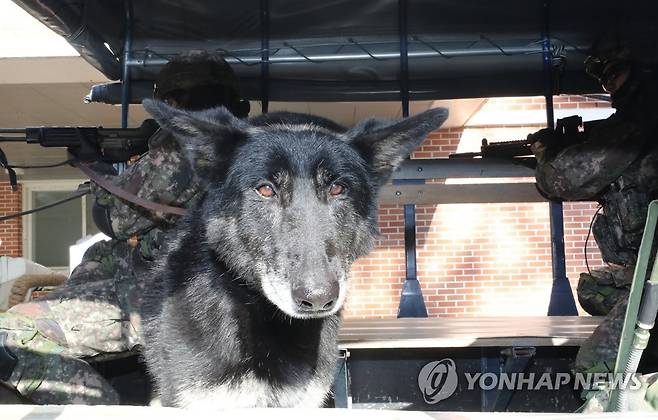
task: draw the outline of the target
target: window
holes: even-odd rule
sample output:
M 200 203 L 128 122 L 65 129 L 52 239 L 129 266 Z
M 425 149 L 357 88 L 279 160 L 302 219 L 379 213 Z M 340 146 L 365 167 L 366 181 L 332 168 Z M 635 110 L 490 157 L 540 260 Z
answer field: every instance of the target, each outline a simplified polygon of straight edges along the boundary
M 91 209 L 92 201 L 88 195 L 28 216 L 24 219 L 24 243 L 25 257 L 45 266 L 57 269 L 69 269 L 69 246 L 73 245 L 80 239 L 98 232 L 91 216 Z M 48 204 L 69 196 L 74 192 L 81 181 L 33 181 L 24 183 L 23 196 L 23 209 L 30 209 Z

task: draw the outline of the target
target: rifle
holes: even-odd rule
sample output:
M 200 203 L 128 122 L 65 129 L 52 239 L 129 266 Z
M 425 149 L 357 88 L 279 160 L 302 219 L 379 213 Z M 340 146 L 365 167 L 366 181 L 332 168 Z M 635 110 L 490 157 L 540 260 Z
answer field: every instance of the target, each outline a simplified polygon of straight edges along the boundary
M 506 159 L 515 158 L 525 164 L 534 166 L 536 163 L 532 157 L 533 153 L 531 147 L 534 141 L 528 139 L 524 140 L 519 140 L 499 142 L 490 142 L 483 138 L 480 152 L 461 153 L 451 154 L 448 158 L 501 158 Z M 552 146 L 560 149 L 571 145 L 581 143 L 585 140 L 587 131 L 602 120 L 590 121 L 583 123 L 582 117 L 575 115 L 556 120 L 555 135 Z
M 108 163 L 115 163 L 126 162 L 133 156 L 145 153 L 148 149 L 148 140 L 158 128 L 158 124 L 152 119 L 147 119 L 137 128 L 70 127 L 38 127 L 16 128 L 0 128 L 0 142 L 25 142 L 29 144 L 38 144 L 44 147 L 66 147 L 69 153 L 76 159 L 82 161 L 100 161 Z M 17 181 L 15 172 L 7 161 L 6 156 L 0 148 L 0 167 L 6 169 L 9 176 L 12 187 L 15 191 Z

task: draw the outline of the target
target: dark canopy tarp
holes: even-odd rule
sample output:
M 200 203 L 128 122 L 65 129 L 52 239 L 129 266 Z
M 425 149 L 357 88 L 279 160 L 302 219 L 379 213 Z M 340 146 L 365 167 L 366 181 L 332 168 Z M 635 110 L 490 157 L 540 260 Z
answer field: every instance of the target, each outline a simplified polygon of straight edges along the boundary
M 252 100 L 261 97 L 261 69 L 262 5 L 269 7 L 268 34 L 270 48 L 269 83 L 270 99 L 302 101 L 393 100 L 399 97 L 399 29 L 397 0 L 331 0 L 327 1 L 275 0 L 210 1 L 190 0 L 133 0 L 134 22 L 132 57 L 133 80 L 150 82 L 166 59 L 193 49 L 216 51 L 225 54 L 241 78 L 244 94 Z M 412 99 L 429 99 L 543 94 L 544 90 L 541 47 L 544 16 L 543 0 L 462 1 L 458 0 L 408 0 L 409 84 Z M 636 55 L 655 61 L 658 9 L 653 0 L 632 1 L 590 0 L 552 0 L 548 16 L 554 62 L 558 69 L 556 92 L 566 93 L 592 93 L 599 89 L 584 73 L 582 63 L 593 43 L 603 34 L 612 32 L 631 45 Z M 124 3 L 116 0 L 16 0 L 17 3 L 68 40 L 88 61 L 111 79 L 116 80 L 121 76 L 121 61 L 126 24 Z

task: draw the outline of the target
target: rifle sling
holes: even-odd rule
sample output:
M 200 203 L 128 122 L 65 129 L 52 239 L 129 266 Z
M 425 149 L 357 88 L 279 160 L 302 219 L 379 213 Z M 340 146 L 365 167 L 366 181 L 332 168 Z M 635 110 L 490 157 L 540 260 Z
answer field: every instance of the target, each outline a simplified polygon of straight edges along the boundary
M 148 200 L 131 193 L 114 184 L 94 171 L 86 164 L 78 161 L 75 165 L 96 184 L 114 195 L 138 206 L 154 212 L 172 214 L 181 216 L 186 213 L 186 209 L 184 208 L 166 205 Z

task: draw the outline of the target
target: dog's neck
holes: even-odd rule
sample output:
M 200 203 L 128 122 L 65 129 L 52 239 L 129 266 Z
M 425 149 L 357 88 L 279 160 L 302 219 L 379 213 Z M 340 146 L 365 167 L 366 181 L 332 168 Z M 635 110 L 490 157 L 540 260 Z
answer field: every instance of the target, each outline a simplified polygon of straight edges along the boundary
M 243 279 L 234 275 L 223 261 L 215 255 L 209 253 L 208 258 L 213 260 L 213 271 L 211 281 L 204 284 L 207 289 L 194 291 L 197 296 L 206 296 L 196 303 L 189 300 L 184 305 L 192 310 L 187 314 L 188 322 L 212 323 L 219 326 L 218 330 L 227 332 L 226 336 L 238 340 L 235 344 L 234 351 L 235 362 L 241 365 L 246 362 L 251 370 L 267 369 L 261 375 L 285 378 L 287 365 L 297 364 L 300 369 L 308 369 L 311 373 L 318 364 L 333 364 L 336 356 L 336 341 L 339 323 L 339 315 L 314 319 L 294 319 L 285 314 Z M 205 348 L 217 346 L 215 337 L 203 337 L 200 344 Z M 279 364 L 272 365 L 266 360 L 278 360 Z M 190 296 L 192 292 L 188 291 L 185 295 Z M 223 345 L 216 349 L 226 349 Z

